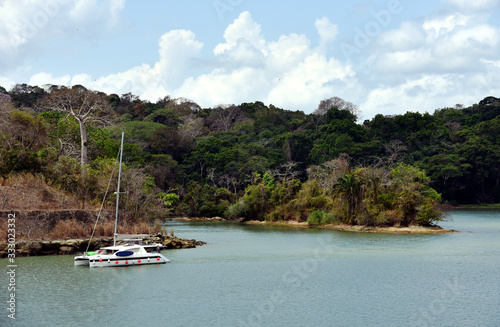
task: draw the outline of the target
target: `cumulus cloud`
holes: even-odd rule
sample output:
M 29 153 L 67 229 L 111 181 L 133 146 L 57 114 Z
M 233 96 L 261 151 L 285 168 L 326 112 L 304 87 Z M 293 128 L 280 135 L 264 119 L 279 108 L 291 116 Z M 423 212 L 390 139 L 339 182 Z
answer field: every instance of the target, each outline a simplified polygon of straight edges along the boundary
M 159 60 L 152 66 L 145 64 L 134 67 L 124 72 L 104 76 L 94 81 L 88 80 L 90 86 L 111 93 L 125 93 L 132 92 L 139 95 L 144 98 L 154 101 L 165 96 L 182 83 L 187 77 L 185 74 L 191 59 L 197 56 L 203 47 L 202 43 L 196 40 L 193 32 L 185 30 L 174 30 L 162 35 L 159 41 Z
M 403 113 L 407 110 L 432 111 L 437 108 L 463 103 L 469 105 L 476 103 L 486 96 L 500 92 L 500 83 L 498 61 L 498 53 L 500 53 L 500 29 L 487 23 L 487 15 L 477 13 L 480 9 L 498 4 L 499 1 L 479 1 L 472 6 L 470 2 L 458 0 L 449 0 L 455 6 L 449 11 L 445 10 L 420 22 L 402 22 L 398 28 L 381 33 L 374 47 L 364 63 L 371 68 L 370 74 L 380 76 L 378 85 L 369 92 L 364 102 L 360 104 L 360 108 L 368 117 L 378 113 L 390 114 Z
M 495 59 L 500 49 L 500 30 L 489 25 L 472 22 L 466 15 L 454 14 L 425 21 L 421 26 L 415 24 L 403 23 L 399 29 L 385 32 L 381 35 L 378 43 L 379 47 L 372 56 L 376 61 L 377 68 L 384 71 L 407 73 L 411 72 L 420 74 L 428 72 L 439 72 L 460 73 L 478 66 L 478 58 Z
M 259 100 L 292 109 L 313 110 L 320 100 L 346 90 L 355 75 L 351 67 L 333 58 L 327 58 L 323 53 L 322 45 L 319 49 L 312 49 L 308 38 L 304 35 L 295 34 L 283 35 L 276 41 L 268 41 L 261 35 L 261 26 L 254 21 L 249 12 L 244 12 L 225 30 L 224 37 L 226 42 L 218 44 L 214 49 L 214 53 L 218 58 L 231 60 L 237 64 L 234 68 L 216 69 L 210 73 L 186 80 L 176 93 L 185 94 L 196 101 L 212 106 L 217 104 L 231 102 L 235 103 Z M 323 46 L 329 42 L 333 41 L 338 32 L 336 25 L 331 24 L 327 17 L 316 20 L 315 24 Z
M 398 85 L 381 86 L 370 91 L 365 102 L 359 106 L 363 109 L 365 115 L 372 116 L 376 114 L 381 114 L 390 115 L 396 112 L 403 113 L 407 111 L 421 111 L 422 108 L 431 108 L 438 109 L 434 105 L 444 99 L 447 100 L 453 87 L 458 85 L 460 81 L 454 79 L 449 75 L 428 74 L 418 78 L 410 80 Z
M 218 55 L 237 48 L 240 40 L 245 40 L 250 45 L 257 49 L 261 50 L 265 45 L 265 41 L 261 34 L 261 26 L 254 21 L 253 20 L 249 12 L 246 11 L 241 13 L 235 21 L 227 27 L 224 33 L 224 38 L 227 42 L 218 44 L 214 49 L 214 53 Z
M 436 109 L 453 106 L 456 104 L 464 104 L 469 105 L 480 101 L 487 96 L 500 94 L 500 83 L 497 76 L 500 72 L 500 67 L 497 67 L 487 72 L 477 72 L 469 74 L 425 74 L 418 78 L 408 80 L 402 84 L 380 86 L 370 91 L 365 101 L 360 106 L 366 116 L 371 117 L 377 114 L 391 115 L 397 113 L 404 113 L 408 111 L 426 111 L 431 113 Z
M 100 27 L 105 26 L 112 27 L 119 23 L 119 14 L 124 8 L 125 4 L 125 0 L 107 0 L 104 4 L 99 0 L 75 0 L 69 12 L 69 16 L 73 22 L 77 23 L 80 26 L 91 27 L 95 32 L 95 24 Z M 57 2 L 62 3 L 62 0 L 53 1 L 51 2 Z
M 429 38 L 433 41 L 437 38 L 443 33 L 447 33 L 453 31 L 457 27 L 466 25 L 470 21 L 470 17 L 466 16 L 462 14 L 453 14 L 442 17 L 431 19 L 426 20 L 422 26 L 428 35 Z
M 290 109 L 310 108 L 313 103 L 319 103 L 318 99 L 321 100 L 332 96 L 337 92 L 341 92 L 355 83 L 354 76 L 354 72 L 349 65 L 346 65 L 333 58 L 328 59 L 323 55 L 313 53 L 296 66 L 283 74 L 282 80 L 271 89 L 268 96 L 268 101 L 272 103 L 278 103 Z
M 1 86 L 7 89 L 7 90 L 11 87 L 15 85 L 15 82 L 9 78 L 8 77 L 0 76 L 0 86 Z
M 21 64 L 28 54 L 40 52 L 45 49 L 45 41 L 55 37 L 93 39 L 115 27 L 119 21 L 118 17 L 124 6 L 125 0 L 107 0 L 103 1 L 93 0 L 71 0 L 67 1 L 57 0 L 40 1 L 36 0 L 18 0 L 14 1 L 4 1 L 0 3 L 0 53 L 0 70 L 4 71 Z
M 193 100 L 203 106 L 215 106 L 220 104 L 235 103 L 241 103 L 247 101 L 254 101 L 260 99 L 271 85 L 270 81 L 266 78 L 266 74 L 261 70 L 250 67 L 243 67 L 229 71 L 220 68 L 215 70 L 208 74 L 203 74 L 195 78 L 188 78 L 180 88 L 175 90 L 175 94 L 184 96 Z
M 186 69 L 189 65 L 191 59 L 198 56 L 203 47 L 203 44 L 195 39 L 195 35 L 192 31 L 184 30 L 175 30 L 164 34 L 160 39 L 159 44 L 159 60 L 154 66 L 151 72 L 154 75 L 162 79 L 166 86 L 171 88 L 180 84 L 184 76 L 183 75 Z
M 446 0 L 450 3 L 464 10 L 470 11 L 471 10 L 490 10 L 495 7 L 497 7 L 500 5 L 500 1 L 498 0 L 477 0 L 473 1 L 463 0 Z
M 320 41 L 319 48 L 325 52 L 327 47 L 331 42 L 333 42 L 339 32 L 338 26 L 331 23 L 327 16 L 316 20 L 315 25 L 316 28 L 320 37 Z
M 413 110 L 432 110 L 457 103 L 472 104 L 489 95 L 500 94 L 500 62 L 497 57 L 500 52 L 500 29 L 488 23 L 487 15 L 478 4 L 471 13 L 461 9 L 462 1 L 450 0 L 453 10 L 443 10 L 423 20 L 403 21 L 395 28 L 383 30 L 371 39 L 371 44 L 353 61 L 345 62 L 332 56 L 330 50 L 339 45 L 337 39 L 342 30 L 325 16 L 313 21 L 319 40 L 315 47 L 307 35 L 295 33 L 282 35 L 275 39 L 266 39 L 263 35 L 262 26 L 255 21 L 249 12 L 243 12 L 224 30 L 222 42 L 213 46 L 211 54 L 201 58 L 204 45 L 190 30 L 173 30 L 165 33 L 158 39 L 158 57 L 155 63 L 138 63 L 129 69 L 104 76 L 91 76 L 85 72 L 75 75 L 54 76 L 51 72 L 43 72 L 32 76 L 29 83 L 33 85 L 54 84 L 81 85 L 106 92 L 121 94 L 131 92 L 147 100 L 154 101 L 167 95 L 189 98 L 204 107 L 212 107 L 221 104 L 260 101 L 290 110 L 313 111 L 322 99 L 337 96 L 358 104 L 365 118 L 370 118 L 377 113 L 392 114 Z M 102 0 L 74 0 L 67 2 L 53 0 L 59 7 L 53 7 L 49 12 L 72 13 L 62 22 L 51 21 L 42 27 L 50 33 L 68 36 L 61 28 L 76 22 L 90 35 L 100 29 L 110 29 L 112 24 L 119 25 L 119 16 L 123 6 L 123 0 L 108 1 L 106 8 L 95 8 Z M 0 43 L 0 55 L 40 45 L 25 36 L 13 17 L 20 17 L 18 2 L 8 1 L 0 5 L 0 12 L 7 9 L 11 14 L 0 25 Z M 94 28 L 93 7 L 97 16 L 108 14 L 110 18 Z M 18 0 L 25 5 L 42 6 L 32 0 Z M 0 77 L 0 85 L 11 82 L 12 78 Z M 483 6 L 497 2 L 482 0 Z M 24 16 L 32 18 L 36 10 Z M 202 67 L 203 74 L 193 68 Z
M 186 97 L 205 107 L 212 107 L 221 104 L 260 100 L 290 109 L 312 111 L 322 99 L 333 96 L 343 96 L 342 92 L 352 92 L 356 74 L 350 65 L 326 56 L 321 49 L 311 47 L 311 41 L 303 34 L 282 35 L 276 40 L 266 40 L 262 35 L 261 26 L 254 21 L 249 12 L 243 12 L 226 29 L 224 33 L 225 42 L 216 45 L 213 49 L 214 57 L 209 61 L 216 66 L 207 73 L 190 77 L 189 72 L 193 62 L 199 60 L 200 53 L 204 45 L 197 40 L 193 32 L 185 30 L 174 30 L 166 33 L 159 39 L 159 57 L 154 65 L 144 64 L 138 65 L 126 71 L 93 79 L 88 74 L 55 77 L 47 73 L 36 74 L 30 81 L 37 84 L 52 83 L 56 81 L 60 84 L 80 84 L 110 93 L 124 93 L 131 92 L 151 101 L 155 101 L 168 94 L 177 97 Z M 332 42 L 338 32 L 336 26 L 330 23 L 327 18 L 321 18 L 315 23 L 321 42 Z
M 27 84 L 32 85 L 36 85 L 41 86 L 46 84 L 65 85 L 69 85 L 72 79 L 70 75 L 58 76 L 54 76 L 50 73 L 42 72 L 43 73 L 38 73 L 32 76 Z

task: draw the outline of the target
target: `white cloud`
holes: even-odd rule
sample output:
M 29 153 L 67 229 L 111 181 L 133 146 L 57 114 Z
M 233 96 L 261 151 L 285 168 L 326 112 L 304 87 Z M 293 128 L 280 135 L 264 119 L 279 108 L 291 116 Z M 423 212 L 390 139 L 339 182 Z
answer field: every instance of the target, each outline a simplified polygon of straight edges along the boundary
M 173 30 L 163 35 L 159 41 L 159 60 L 155 63 L 153 67 L 147 64 L 138 65 L 126 71 L 101 77 L 94 79 L 88 74 L 79 74 L 72 77 L 68 75 L 56 77 L 49 73 L 39 73 L 32 76 L 30 80 L 31 85 L 55 84 L 62 85 L 71 85 L 80 84 L 93 89 L 97 89 L 109 93 L 117 93 L 121 94 L 131 92 L 141 96 L 142 98 L 154 101 L 168 94 L 184 81 L 187 77 L 185 73 L 191 59 L 197 56 L 203 47 L 202 43 L 195 40 L 195 36 L 193 32 L 185 30 Z
M 426 39 L 426 34 L 417 24 L 409 22 L 403 22 L 400 28 L 396 30 L 392 30 L 381 34 L 378 40 L 378 45 L 386 51 L 394 50 L 397 51 L 410 51 L 425 45 Z
M 331 23 L 327 17 L 323 17 L 315 21 L 315 26 L 317 30 L 320 37 L 320 44 L 319 46 L 321 50 L 326 51 L 326 47 L 335 39 L 339 32 L 338 26 Z
M 298 110 L 298 109 L 310 111 L 318 104 L 320 100 L 333 96 L 349 88 L 353 82 L 354 72 L 351 67 L 340 62 L 332 58 L 328 59 L 325 56 L 315 53 L 307 57 L 296 67 L 291 69 L 285 73 L 281 79 L 271 90 L 267 98 L 268 102 L 276 104 L 278 103 L 286 108 Z
M 355 75 L 351 67 L 331 58 L 322 55 L 324 46 L 329 42 L 333 41 L 338 32 L 336 25 L 331 24 L 327 18 L 318 19 L 315 23 L 321 42 L 319 49 L 311 49 L 310 42 L 306 36 L 297 34 L 283 35 L 276 41 L 266 41 L 261 34 L 261 26 L 254 22 L 249 12 L 243 12 L 233 23 L 229 25 L 224 34 L 226 42 L 217 45 L 214 49 L 214 54 L 219 58 L 229 58 L 237 65 L 231 69 L 217 69 L 208 74 L 187 80 L 175 93 L 186 94 L 192 99 L 206 106 L 212 106 L 222 103 L 236 103 L 259 100 L 291 109 L 311 111 L 324 98 L 336 95 L 346 89 L 346 86 Z
M 233 23 L 228 26 L 224 34 L 225 42 L 214 46 L 214 61 L 217 65 L 211 72 L 189 77 L 188 71 L 192 62 L 198 59 L 203 44 L 197 40 L 193 32 L 185 30 L 177 30 L 166 33 L 159 39 L 159 59 L 153 66 L 142 64 L 123 72 L 102 77 L 92 80 L 90 76 L 83 74 L 72 78 L 60 77 L 60 81 L 68 80 L 70 84 L 78 83 L 110 93 L 122 93 L 131 92 L 151 101 L 167 95 L 189 98 L 205 107 L 211 107 L 221 104 L 260 100 L 290 109 L 312 111 L 321 100 L 345 92 L 352 87 L 355 74 L 351 67 L 333 58 L 326 57 L 320 49 L 312 49 L 310 41 L 305 35 L 293 34 L 280 36 L 276 41 L 266 41 L 261 33 L 261 26 L 254 22 L 249 12 L 243 12 Z M 336 35 L 335 26 L 324 18 L 316 21 L 316 26 L 321 39 L 332 41 Z M 50 75 L 39 75 L 36 80 L 41 81 L 43 76 L 50 80 Z
M 307 35 L 294 33 L 282 35 L 275 39 L 266 39 L 259 24 L 255 22 L 249 12 L 244 12 L 227 27 L 223 35 L 224 41 L 214 46 L 210 57 L 201 57 L 204 45 L 190 30 L 173 30 L 163 34 L 158 41 L 158 58 L 155 63 L 138 63 L 132 68 L 104 76 L 92 76 L 86 74 L 55 76 L 49 72 L 34 74 L 29 81 L 31 85 L 56 84 L 74 85 L 79 84 L 109 93 L 133 93 L 144 99 L 155 101 L 167 95 L 189 98 L 204 107 L 212 107 L 221 104 L 260 101 L 287 109 L 311 112 L 322 99 L 337 96 L 360 105 L 364 117 L 371 118 L 375 113 L 393 114 L 413 110 L 431 110 L 456 103 L 473 104 L 485 96 L 500 92 L 500 65 L 497 55 L 500 51 L 500 29 L 488 24 L 485 13 L 478 15 L 456 10 L 421 21 L 402 22 L 398 28 L 384 31 L 374 37 L 360 62 L 342 62 L 329 55 L 328 47 L 337 43 L 339 28 L 326 17 L 318 18 L 314 23 L 319 39 L 318 46 L 313 46 Z M 63 9 L 66 13 L 73 9 L 74 15 L 69 20 L 90 28 L 93 20 L 90 9 L 102 0 L 81 1 L 73 0 Z M 6 36 L 0 33 L 0 40 L 11 40 L 8 46 L 20 49 L 34 40 L 15 39 L 22 33 Z M 118 17 L 124 2 L 120 0 L 108 3 L 107 9 L 100 9 L 96 15 L 107 12 Z M 67 26 L 68 21 L 49 27 L 55 34 L 61 26 Z M 8 29 L 16 31 L 16 24 L 6 27 L 0 21 L 0 31 Z M 0 77 L 0 85 L 10 82 L 12 78 Z M 11 13 L 20 8 L 8 1 Z M 201 65 L 204 72 L 195 72 Z M 29 0 L 19 0 L 27 5 Z M 99 28 L 110 28 L 107 24 Z
M 440 36 L 440 34 L 450 32 L 454 30 L 458 26 L 465 26 L 470 20 L 470 18 L 464 15 L 460 14 L 452 14 L 454 15 L 449 15 L 445 17 L 438 18 L 426 20 L 422 26 L 423 28 L 431 39 L 434 40 Z
M 8 90 L 16 84 L 14 81 L 7 77 L 1 76 L 0 77 L 0 86 L 4 87 L 7 91 Z
M 219 55 L 230 50 L 237 48 L 240 40 L 244 39 L 249 44 L 257 49 L 261 50 L 265 46 L 265 41 L 261 34 L 261 26 L 254 21 L 253 20 L 249 12 L 246 11 L 241 13 L 235 21 L 226 28 L 224 35 L 225 43 L 218 44 L 214 49 L 214 54 Z
M 458 13 L 425 20 L 420 26 L 414 23 L 404 23 L 397 29 L 382 33 L 369 60 L 374 65 L 375 71 L 397 75 L 403 80 L 409 78 L 406 74 L 411 73 L 413 79 L 422 74 L 437 73 L 462 73 L 473 70 L 483 70 L 485 66 L 481 63 L 481 59 L 495 60 L 500 52 L 500 29 L 488 25 L 477 19 Z
M 86 34 L 86 37 L 100 34 L 104 30 L 113 28 L 119 24 L 119 16 L 125 5 L 125 0 L 107 0 L 103 2 L 102 0 L 72 0 L 71 7 L 68 8 L 68 12 L 69 22 L 66 23 L 79 31 L 79 34 Z M 63 3 L 63 0 L 55 0 L 58 2 Z
M 467 56 L 473 60 L 477 60 L 477 56 L 488 56 L 492 55 L 497 57 L 498 53 L 497 50 L 500 43 L 500 30 L 487 25 L 479 25 L 461 29 L 456 32 L 451 34 L 443 40 L 445 42 L 440 42 L 435 44 L 436 51 L 445 55 L 450 55 L 457 54 Z
M 448 2 L 462 9 L 470 11 L 471 10 L 490 10 L 496 6 L 500 6 L 500 1 L 498 0 L 476 0 L 472 1 L 466 0 L 448 0 Z
M 71 0 L 67 1 L 57 0 L 40 1 L 36 0 L 6 0 L 0 3 L 0 53 L 0 70 L 5 71 L 22 64 L 24 60 L 28 55 L 42 51 L 46 48 L 45 42 L 56 37 L 90 39 L 94 41 L 101 35 L 114 28 L 119 22 L 119 15 L 124 7 L 124 0 L 108 0 L 104 1 L 90 0 Z
M 179 96 L 184 96 L 197 102 L 203 106 L 215 106 L 221 104 L 233 103 L 237 104 L 247 101 L 253 101 L 258 100 L 270 85 L 270 81 L 266 77 L 264 71 L 248 67 L 243 67 L 229 72 L 223 69 L 215 69 L 209 74 L 204 74 L 197 77 L 187 79 L 183 85 L 174 92 Z
M 488 66 L 495 68 L 500 68 L 500 60 L 493 60 L 481 59 L 481 62 Z
M 457 103 L 468 105 L 476 103 L 486 96 L 499 91 L 498 56 L 500 52 L 500 29 L 486 23 L 488 18 L 483 14 L 479 15 L 471 11 L 493 2 L 481 1 L 476 6 L 451 13 L 444 12 L 419 24 L 415 22 L 403 22 L 399 28 L 382 33 L 377 41 L 374 49 L 366 60 L 366 64 L 372 67 L 370 74 L 380 76 L 379 85 L 370 91 L 360 109 L 369 117 L 379 113 L 390 115 L 407 111 L 430 111 Z M 466 3 L 461 1 L 451 1 L 457 6 Z
M 266 61 L 268 69 L 279 72 L 285 72 L 291 67 L 295 67 L 309 55 L 313 52 L 310 48 L 310 42 L 305 35 L 291 34 L 289 35 L 282 35 L 278 41 L 268 42 L 267 44 L 268 54 Z
M 63 85 L 67 85 L 69 84 L 71 80 L 71 76 L 67 75 L 55 77 L 50 73 L 41 72 L 36 74 L 31 77 L 28 83 L 30 85 L 36 85 L 41 86 L 47 84 Z
M 402 84 L 391 86 L 381 86 L 369 92 L 366 101 L 359 106 L 364 114 L 370 117 L 376 114 L 381 114 L 388 115 L 410 111 L 421 111 L 423 107 L 431 110 L 439 108 L 441 102 L 441 106 L 451 105 L 446 103 L 448 100 L 450 91 L 459 84 L 448 75 L 436 75 L 428 74 L 417 79 L 409 80 Z
M 154 66 L 151 73 L 156 76 L 161 77 L 168 87 L 172 88 L 174 86 L 180 85 L 185 77 L 184 73 L 189 64 L 190 59 L 198 56 L 203 47 L 203 43 L 196 40 L 193 32 L 186 30 L 174 30 L 162 35 L 159 42 L 160 47 L 159 52 L 160 59 Z

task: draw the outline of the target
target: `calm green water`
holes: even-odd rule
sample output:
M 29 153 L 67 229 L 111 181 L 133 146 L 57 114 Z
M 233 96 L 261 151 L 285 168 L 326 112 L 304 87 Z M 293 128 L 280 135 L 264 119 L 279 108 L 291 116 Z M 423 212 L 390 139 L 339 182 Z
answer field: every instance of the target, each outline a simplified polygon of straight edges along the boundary
M 500 326 L 500 211 L 466 210 L 452 212 L 453 221 L 441 225 L 463 231 L 462 233 L 442 235 L 382 235 L 258 226 L 244 226 L 228 223 L 169 223 L 167 228 L 174 228 L 177 236 L 205 240 L 208 245 L 194 249 L 163 251 L 172 262 L 166 265 L 92 269 L 73 266 L 72 256 L 18 258 L 16 272 L 16 321 L 8 320 L 6 274 L 2 277 L 0 326 L 200 326 Z M 0 265 L 5 268 L 8 262 L 1 258 Z

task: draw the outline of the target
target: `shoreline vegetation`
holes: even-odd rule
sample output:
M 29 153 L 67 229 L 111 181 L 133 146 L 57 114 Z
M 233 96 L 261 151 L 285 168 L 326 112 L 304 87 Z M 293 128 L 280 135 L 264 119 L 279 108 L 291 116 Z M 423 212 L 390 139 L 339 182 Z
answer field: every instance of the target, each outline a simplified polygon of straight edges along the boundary
M 500 209 L 500 203 L 496 204 L 490 204 L 472 205 L 463 205 L 452 207 L 451 206 L 450 210 L 467 209 Z
M 416 225 L 396 227 L 397 226 L 373 226 L 357 225 L 337 224 L 315 225 L 310 225 L 306 222 L 287 221 L 279 222 L 253 221 L 246 221 L 242 224 L 253 225 L 261 225 L 282 226 L 304 228 L 315 228 L 349 232 L 366 233 L 398 234 L 435 234 L 456 233 L 456 230 L 444 229 L 439 226 L 422 226 Z
M 72 255 L 85 252 L 90 240 L 90 245 L 87 251 L 93 251 L 106 246 L 111 246 L 113 243 L 113 237 L 98 237 L 91 240 L 88 238 L 77 238 L 73 239 L 69 238 L 62 240 L 46 240 L 34 241 L 24 240 L 15 242 L 16 256 L 21 257 L 32 256 L 55 255 Z M 163 245 L 162 249 L 171 249 L 194 248 L 206 244 L 206 242 L 189 239 L 184 239 L 171 235 L 159 233 L 145 237 L 141 237 L 144 243 L 160 243 Z M 0 243 L 0 258 L 7 258 L 9 248 L 7 243 Z M 118 240 L 117 244 L 124 243 Z
M 277 226 L 300 228 L 310 228 L 327 229 L 337 231 L 341 231 L 363 233 L 374 233 L 397 234 L 436 234 L 457 233 L 458 231 L 450 229 L 445 229 L 437 225 L 433 226 L 424 226 L 416 225 L 395 227 L 397 226 L 373 226 L 359 225 L 337 224 L 312 225 L 307 222 L 289 221 L 266 221 L 237 219 L 226 219 L 219 217 L 203 218 L 205 217 L 183 217 L 181 218 L 175 218 L 172 220 L 192 222 L 237 222 L 241 224 L 248 225 Z

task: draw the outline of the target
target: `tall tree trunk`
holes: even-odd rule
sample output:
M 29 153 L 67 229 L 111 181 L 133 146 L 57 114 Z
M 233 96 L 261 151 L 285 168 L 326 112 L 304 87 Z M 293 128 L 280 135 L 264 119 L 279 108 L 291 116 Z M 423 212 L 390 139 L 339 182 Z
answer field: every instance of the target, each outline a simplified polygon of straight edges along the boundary
M 82 174 L 84 175 L 86 174 L 87 154 L 87 135 L 85 127 L 85 122 L 84 124 L 83 120 L 78 119 L 80 127 L 81 139 L 81 164 Z

